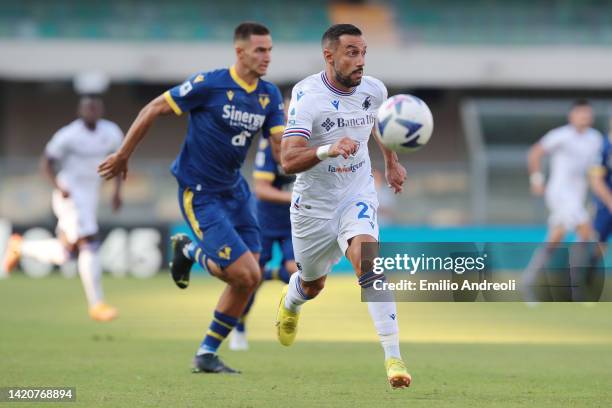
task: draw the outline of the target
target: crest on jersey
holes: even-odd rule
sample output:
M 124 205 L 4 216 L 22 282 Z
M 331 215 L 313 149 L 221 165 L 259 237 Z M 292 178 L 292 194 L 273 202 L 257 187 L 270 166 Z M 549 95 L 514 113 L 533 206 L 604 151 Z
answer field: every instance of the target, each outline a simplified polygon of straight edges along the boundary
M 228 260 L 230 259 L 232 249 L 228 245 L 224 245 L 218 252 L 218 256 L 223 259 Z
M 234 96 L 234 92 L 232 90 L 228 90 L 226 93 L 227 96 L 229 101 L 233 101 L 232 100 Z
M 367 111 L 371 105 L 370 96 L 367 96 L 364 101 L 362 105 L 362 108 Z
M 265 94 L 260 94 L 259 97 L 259 102 L 263 109 L 267 108 L 266 107 L 270 102 L 270 100 L 269 95 Z
M 204 81 L 204 75 L 200 74 L 198 74 L 194 80 L 194 84 L 197 83 Z
M 337 111 L 339 107 L 339 100 L 334 100 L 332 101 L 331 102 L 331 103 L 335 108 Z

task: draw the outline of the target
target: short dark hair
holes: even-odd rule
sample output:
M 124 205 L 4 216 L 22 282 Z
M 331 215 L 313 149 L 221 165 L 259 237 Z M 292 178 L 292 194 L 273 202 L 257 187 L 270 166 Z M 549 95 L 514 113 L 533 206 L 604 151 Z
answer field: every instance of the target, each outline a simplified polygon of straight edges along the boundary
M 251 35 L 266 35 L 270 34 L 270 30 L 267 27 L 260 23 L 247 21 L 240 24 L 235 28 L 234 33 L 234 41 L 243 40 L 249 40 Z
M 334 46 L 342 35 L 346 35 L 361 36 L 362 32 L 359 28 L 354 25 L 350 24 L 335 24 L 328 28 L 323 35 L 321 41 L 322 46 L 325 47 L 328 43 L 330 46 Z
M 591 104 L 588 99 L 582 98 L 578 99 L 576 99 L 572 104 L 571 109 L 579 107 L 591 107 Z

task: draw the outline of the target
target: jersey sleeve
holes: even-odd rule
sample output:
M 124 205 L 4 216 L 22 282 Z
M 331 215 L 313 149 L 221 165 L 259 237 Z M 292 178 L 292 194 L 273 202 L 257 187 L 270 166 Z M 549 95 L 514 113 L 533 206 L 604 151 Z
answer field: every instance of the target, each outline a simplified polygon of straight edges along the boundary
M 285 118 L 283 101 L 279 88 L 272 84 L 270 91 L 270 108 L 266 116 L 263 128 L 263 137 L 266 138 L 274 133 L 283 132 L 285 127 Z
M 276 172 L 277 164 L 273 157 L 270 142 L 266 139 L 262 139 L 259 144 L 258 151 L 255 158 L 255 166 L 253 174 L 253 178 L 256 180 L 274 181 L 276 177 Z
M 175 114 L 180 115 L 184 112 L 189 111 L 201 105 L 205 102 L 209 95 L 210 83 L 207 79 L 205 74 L 201 73 L 191 77 L 181 84 L 174 87 L 164 93 L 164 97 L 175 113 Z
M 540 143 L 545 152 L 549 153 L 557 149 L 563 142 L 563 133 L 559 132 L 555 130 L 551 130 L 545 135 L 541 138 Z
M 301 87 L 297 86 L 293 88 L 291 100 L 289 107 L 287 124 L 282 138 L 291 137 L 302 137 L 309 140 L 311 135 L 314 118 L 314 114 L 311 110 L 315 104 L 311 95 L 306 93 Z
M 52 159 L 59 160 L 63 159 L 67 153 L 68 149 L 68 135 L 64 130 L 60 130 L 55 133 L 51 139 L 47 144 L 45 148 L 45 154 L 48 158 Z
M 388 91 L 386 87 L 383 82 L 375 78 L 374 79 L 375 83 L 378 88 L 380 93 L 380 97 L 379 106 L 387 100 L 388 96 Z

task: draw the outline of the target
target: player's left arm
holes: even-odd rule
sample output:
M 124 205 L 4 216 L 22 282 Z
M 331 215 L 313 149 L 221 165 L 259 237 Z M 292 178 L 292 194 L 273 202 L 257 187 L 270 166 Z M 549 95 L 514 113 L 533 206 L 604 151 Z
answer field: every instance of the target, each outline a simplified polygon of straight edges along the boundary
M 403 192 L 403 184 L 406 178 L 406 170 L 403 165 L 399 162 L 397 153 L 389 149 L 383 144 L 378 131 L 378 123 L 375 123 L 371 133 L 373 136 L 383 155 L 385 163 L 385 176 L 389 187 L 393 189 L 396 194 Z M 383 82 L 376 79 L 373 79 L 378 86 L 381 95 L 379 95 L 381 104 L 387 100 L 388 92 Z
M 397 153 L 386 147 L 382 142 L 378 133 L 378 128 L 375 124 L 372 130 L 372 134 L 383 155 L 385 163 L 385 174 L 388 185 L 393 189 L 396 194 L 403 192 L 403 184 L 406 178 L 406 170 L 403 165 L 399 162 Z

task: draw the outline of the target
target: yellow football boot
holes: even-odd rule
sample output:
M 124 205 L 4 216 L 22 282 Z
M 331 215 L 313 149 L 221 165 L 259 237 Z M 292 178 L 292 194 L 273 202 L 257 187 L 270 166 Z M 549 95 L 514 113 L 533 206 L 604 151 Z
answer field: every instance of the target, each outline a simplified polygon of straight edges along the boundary
M 396 389 L 401 388 L 408 388 L 411 382 L 411 377 L 407 370 L 405 363 L 400 359 L 391 357 L 385 361 L 385 366 L 387 373 L 388 381 L 392 388 Z
M 299 318 L 299 312 L 293 312 L 285 308 L 285 300 L 288 290 L 288 285 L 283 288 L 283 289 L 278 309 L 276 322 L 277 332 L 277 336 L 280 343 L 285 346 L 289 346 L 292 345 L 295 339 L 297 331 L 297 325 Z
M 104 303 L 100 302 L 95 305 L 89 309 L 89 315 L 91 319 L 102 322 L 107 322 L 113 320 L 118 317 L 118 310 L 115 308 Z

